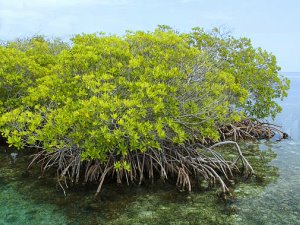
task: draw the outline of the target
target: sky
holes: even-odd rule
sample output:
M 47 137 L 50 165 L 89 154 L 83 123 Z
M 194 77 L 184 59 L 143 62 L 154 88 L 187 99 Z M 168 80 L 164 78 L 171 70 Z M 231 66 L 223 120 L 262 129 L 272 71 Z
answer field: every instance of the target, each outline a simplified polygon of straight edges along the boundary
M 278 64 L 284 72 L 300 72 L 300 0 L 294 0 L 171 0 L 73 0 L 0 0 L 0 40 L 4 41 L 24 37 L 29 37 L 35 35 L 45 35 L 49 37 L 59 37 L 67 39 L 78 33 L 89 33 L 102 32 L 121 35 L 127 30 L 154 30 L 158 24 L 168 25 L 181 32 L 189 32 L 192 27 L 202 27 L 209 30 L 215 27 L 222 27 L 231 32 L 234 37 L 249 37 L 255 47 L 261 47 L 274 54 L 277 58 Z

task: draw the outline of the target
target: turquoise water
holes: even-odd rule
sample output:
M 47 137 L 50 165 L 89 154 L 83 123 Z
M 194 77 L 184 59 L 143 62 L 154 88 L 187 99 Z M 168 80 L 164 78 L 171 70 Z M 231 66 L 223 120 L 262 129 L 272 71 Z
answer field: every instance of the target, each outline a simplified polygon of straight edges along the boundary
M 238 214 L 245 224 L 300 224 L 300 73 L 284 73 L 291 81 L 291 88 L 289 92 L 289 97 L 281 104 L 283 108 L 283 112 L 275 119 L 275 123 L 282 126 L 283 130 L 290 135 L 290 139 L 276 143 L 263 143 L 260 145 L 260 149 L 264 150 L 268 148 L 275 152 L 278 156 L 269 164 L 278 168 L 279 177 L 276 180 L 265 187 L 259 192 L 258 196 L 250 195 L 237 201 L 237 206 L 239 210 Z M 241 188 L 245 186 L 241 184 Z
M 105 224 L 271 224 L 300 224 L 300 126 L 299 122 L 300 116 L 300 73 L 293 74 L 286 74 L 291 80 L 292 84 L 288 99 L 282 105 L 284 110 L 276 119 L 276 123 L 282 125 L 285 132 L 290 134 L 291 138 L 280 142 L 273 141 L 241 144 L 246 156 L 253 165 L 257 175 L 250 180 L 237 182 L 234 189 L 234 198 L 224 202 L 217 195 L 220 190 L 194 190 L 191 194 L 180 192 L 174 185 L 155 183 L 154 185 L 146 184 L 140 187 L 130 186 L 117 186 L 113 183 L 107 183 L 100 196 L 94 197 L 94 188 L 81 186 L 69 187 L 66 198 L 52 177 L 41 177 L 38 168 L 32 169 L 27 173 L 23 172 L 29 160 L 27 155 L 19 154 L 14 164 L 11 155 L 13 149 L 0 148 L 0 225 L 14 224 L 19 225 L 28 224 L 32 225 L 49 224 L 65 225 L 70 224 L 86 225 Z

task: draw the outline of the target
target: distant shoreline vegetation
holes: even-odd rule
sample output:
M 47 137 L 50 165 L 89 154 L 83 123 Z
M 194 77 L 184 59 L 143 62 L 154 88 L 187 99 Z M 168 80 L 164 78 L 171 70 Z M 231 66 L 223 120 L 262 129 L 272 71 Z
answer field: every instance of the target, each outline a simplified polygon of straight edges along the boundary
M 86 34 L 76 35 L 67 43 L 58 39 L 52 40 L 40 36 L 3 43 L 0 48 L 0 132 L 9 145 L 24 151 L 28 147 L 37 150 L 30 165 L 40 163 L 43 171 L 53 168 L 57 171 L 57 180 L 64 191 L 66 183 L 97 183 L 99 193 L 106 177 L 114 178 L 118 183 L 125 182 L 143 183 L 146 179 L 174 180 L 179 187 L 190 191 L 193 186 L 205 182 L 212 186 L 219 185 L 224 193 L 228 193 L 231 179 L 242 174 L 249 176 L 254 172 L 235 141 L 239 139 L 258 138 L 270 138 L 275 132 L 279 132 L 275 126 L 259 122 L 264 118 L 276 116 L 281 110 L 276 100 L 286 98 L 289 87 L 289 80 L 280 75 L 275 56 L 259 48 L 254 48 L 248 38 L 235 38 L 216 29 L 207 32 L 200 28 L 193 28 L 190 33 L 179 33 L 168 26 L 162 25 L 152 32 L 130 31 L 123 36 L 99 34 Z M 215 150 L 222 145 L 230 145 L 236 152 L 235 157 L 228 159 Z

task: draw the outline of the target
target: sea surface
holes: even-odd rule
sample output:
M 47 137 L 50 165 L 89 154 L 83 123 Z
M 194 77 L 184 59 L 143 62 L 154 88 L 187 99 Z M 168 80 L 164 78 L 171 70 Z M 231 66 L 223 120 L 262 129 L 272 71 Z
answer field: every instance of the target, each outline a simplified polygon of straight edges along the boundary
M 145 184 L 141 186 L 118 186 L 114 183 L 105 185 L 100 196 L 94 197 L 95 188 L 80 185 L 67 189 L 67 196 L 64 196 L 61 189 L 50 175 L 41 176 L 38 167 L 25 172 L 30 159 L 20 151 L 14 163 L 11 154 L 17 150 L 0 147 L 0 225 L 67 225 L 126 224 L 130 225 L 139 224 L 205 224 L 282 225 L 300 225 L 300 73 L 284 73 L 291 81 L 291 87 L 288 98 L 281 103 L 283 111 L 273 122 L 282 126 L 283 131 L 289 134 L 290 138 L 279 142 L 275 140 L 255 142 L 241 143 L 241 147 L 248 159 L 252 164 L 257 175 L 251 179 L 238 182 L 232 187 L 233 198 L 224 201 L 218 197 L 219 190 L 195 190 L 191 193 L 180 192 L 177 188 L 170 184 L 162 184 L 158 182 L 151 184 Z

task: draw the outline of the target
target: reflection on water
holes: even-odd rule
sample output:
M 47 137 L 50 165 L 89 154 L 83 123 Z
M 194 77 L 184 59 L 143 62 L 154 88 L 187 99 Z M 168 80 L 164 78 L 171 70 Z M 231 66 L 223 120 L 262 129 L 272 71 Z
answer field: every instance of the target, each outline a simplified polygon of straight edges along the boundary
M 250 180 L 238 182 L 233 191 L 235 198 L 225 202 L 217 197 L 218 190 L 204 191 L 195 190 L 190 194 L 179 192 L 173 185 L 156 183 L 137 187 L 117 186 L 113 184 L 106 184 L 100 196 L 94 197 L 94 190 L 90 188 L 81 186 L 71 187 L 68 191 L 68 196 L 64 197 L 60 188 L 56 187 L 55 180 L 51 178 L 36 178 L 40 175 L 37 170 L 33 170 L 29 173 L 23 172 L 29 159 L 20 152 L 15 164 L 11 156 L 12 150 L 0 149 L 0 225 L 17 224 L 26 224 L 31 225 L 50 224 L 79 224 L 91 225 L 100 224 L 296 224 L 300 224 L 300 139 L 299 128 L 300 106 L 297 102 L 300 95 L 300 76 L 294 74 L 291 78 L 292 86 L 289 97 L 283 104 L 283 112 L 277 119 L 276 123 L 283 125 L 284 131 L 291 135 L 291 139 L 280 142 L 266 142 L 241 144 L 245 154 L 256 170 L 256 176 Z
M 300 164 L 299 166 L 300 158 L 300 153 L 299 149 L 300 145 L 300 141 L 287 140 L 279 143 L 269 144 L 273 151 L 277 153 L 277 158 L 270 163 L 279 169 L 279 176 L 275 182 L 271 183 L 258 192 L 246 197 L 239 199 L 236 204 L 239 209 L 238 215 L 241 220 L 241 224 L 295 224 L 300 224 Z M 246 184 L 241 184 L 237 190 L 242 189 L 250 189 Z M 261 147 L 266 147 L 263 143 Z
M 268 145 L 277 155 L 276 159 L 271 162 L 271 164 L 279 169 L 279 176 L 275 183 L 268 184 L 258 196 L 252 195 L 249 197 L 240 199 L 237 204 L 239 209 L 238 214 L 244 223 L 240 224 L 291 224 L 300 224 L 300 120 L 300 106 L 299 102 L 300 94 L 300 73 L 287 73 L 285 74 L 291 81 L 291 88 L 289 92 L 289 97 L 281 104 L 283 108 L 283 112 L 276 118 L 275 123 L 283 127 L 283 131 L 289 134 L 290 139 L 276 143 L 262 144 L 259 148 L 264 149 Z M 245 186 L 243 183 L 241 187 Z

